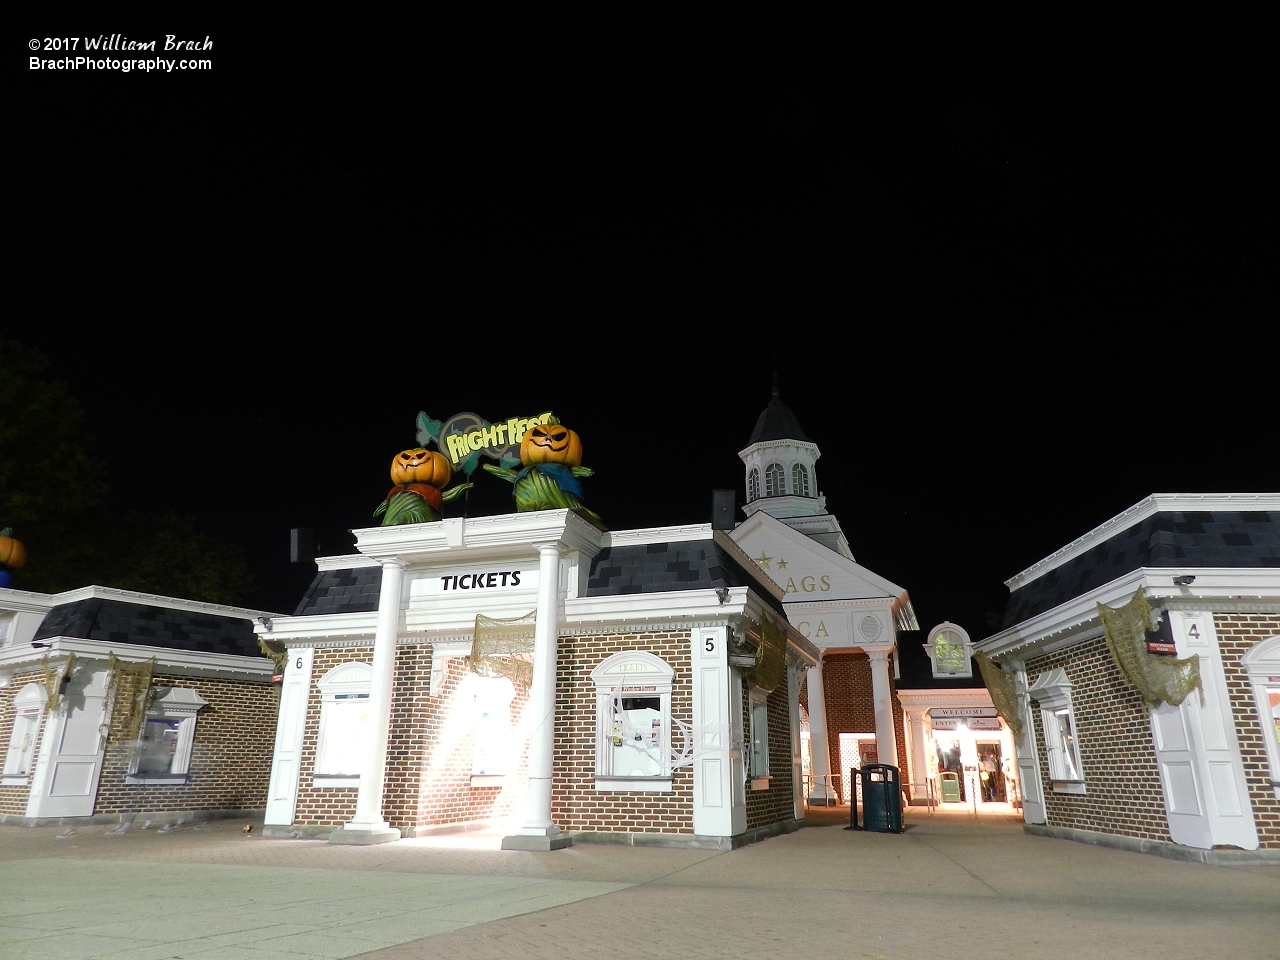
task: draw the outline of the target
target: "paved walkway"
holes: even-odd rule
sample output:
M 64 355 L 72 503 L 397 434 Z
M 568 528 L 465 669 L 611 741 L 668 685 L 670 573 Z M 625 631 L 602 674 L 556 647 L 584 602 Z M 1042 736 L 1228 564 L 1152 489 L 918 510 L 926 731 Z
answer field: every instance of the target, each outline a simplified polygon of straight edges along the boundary
M 57 828 L 0 827 L 0 958 L 151 960 L 308 960 L 312 958 L 591 958 L 718 958 L 857 957 L 923 960 L 1011 955 L 1025 957 L 1275 960 L 1280 954 L 1280 867 L 1212 867 L 1025 835 L 1014 818 L 972 815 L 968 810 L 909 811 L 903 836 L 844 831 L 847 809 L 814 814 L 827 823 L 727 853 L 583 845 L 548 854 L 493 851 L 476 835 L 451 848 L 440 837 L 364 848 L 244 835 L 238 822 L 110 835 L 107 827 Z

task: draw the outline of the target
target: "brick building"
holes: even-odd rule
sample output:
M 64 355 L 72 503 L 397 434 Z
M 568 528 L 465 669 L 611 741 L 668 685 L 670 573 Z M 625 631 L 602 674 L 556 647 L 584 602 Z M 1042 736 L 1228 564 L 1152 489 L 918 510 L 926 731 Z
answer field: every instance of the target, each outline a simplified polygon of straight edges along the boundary
M 787 620 L 781 592 L 724 532 L 702 525 L 608 532 L 574 511 L 561 509 L 356 530 L 356 555 L 319 559 L 317 578 L 292 617 L 276 617 L 257 629 L 288 650 L 266 816 L 268 835 L 328 836 L 331 842 L 372 843 L 436 831 L 502 826 L 510 849 L 555 849 L 578 840 L 727 847 L 801 825 L 799 689 L 804 669 L 817 661 L 817 649 Z
M 1010 695 L 1020 726 L 1018 756 L 1028 830 L 1213 861 L 1224 850 L 1280 850 L 1280 506 L 1280 494 L 1156 495 L 1144 500 L 1012 578 L 1004 629 L 977 645 L 1011 673 Z M 1178 704 L 1156 698 L 1132 676 L 1169 675 L 1177 664 L 1159 654 L 1196 659 L 1180 669 L 1200 684 Z M 1116 626 L 1105 624 L 1099 606 L 1139 611 L 1145 599 L 1151 631 L 1138 635 L 1136 660 L 1128 660 Z
M 88 587 L 55 595 L 0 588 L 0 745 L 5 751 L 0 784 L 0 823 L 38 824 L 65 821 L 126 821 L 135 816 L 168 821 L 258 815 L 264 810 L 278 698 L 271 660 L 261 655 L 251 624 L 262 612 L 98 587 Z

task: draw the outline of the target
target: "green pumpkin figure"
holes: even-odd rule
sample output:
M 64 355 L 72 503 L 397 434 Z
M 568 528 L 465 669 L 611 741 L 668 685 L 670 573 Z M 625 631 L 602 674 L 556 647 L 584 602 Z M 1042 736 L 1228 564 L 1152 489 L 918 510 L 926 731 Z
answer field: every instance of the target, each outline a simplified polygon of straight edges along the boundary
M 571 509 L 579 511 L 598 521 L 600 517 L 583 505 L 580 478 L 593 476 L 594 471 L 581 466 L 582 446 L 577 433 L 563 426 L 554 416 L 545 424 L 535 424 L 527 430 L 521 442 L 520 451 L 522 469 L 518 470 L 485 464 L 483 469 L 511 483 L 518 513 L 551 509 Z

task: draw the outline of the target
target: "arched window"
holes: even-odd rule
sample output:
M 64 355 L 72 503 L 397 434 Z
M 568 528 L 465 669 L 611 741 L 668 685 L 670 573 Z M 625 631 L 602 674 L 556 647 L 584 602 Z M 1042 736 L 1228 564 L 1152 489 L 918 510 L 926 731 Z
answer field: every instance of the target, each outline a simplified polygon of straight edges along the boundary
M 797 463 L 792 466 L 792 494 L 797 496 L 810 497 L 808 473 L 804 465 Z
M 3 768 L 3 777 L 29 777 L 32 771 L 38 737 L 48 695 L 42 684 L 32 683 L 23 687 L 14 698 L 13 705 L 15 716 L 8 749 Z
M 671 704 L 673 668 L 655 654 L 631 649 L 608 657 L 590 673 L 596 689 L 596 763 L 595 778 L 597 791 L 671 792 L 672 765 Z
M 781 465 L 775 463 L 768 466 L 765 473 L 765 497 L 776 497 L 785 495 L 785 475 Z
M 759 499 L 760 495 L 760 477 L 758 468 L 753 467 L 750 471 L 748 477 L 748 501 L 750 502 Z
M 317 741 L 314 774 L 326 786 L 357 787 L 362 769 L 367 743 L 365 734 L 369 723 L 369 702 L 373 668 L 366 662 L 348 662 L 333 668 L 317 684 L 321 697 L 321 712 Z
M 1270 770 L 1270 777 L 1275 794 L 1280 797 L 1280 716 L 1280 637 L 1273 637 L 1255 644 L 1241 659 L 1241 663 L 1246 669 L 1253 691 Z

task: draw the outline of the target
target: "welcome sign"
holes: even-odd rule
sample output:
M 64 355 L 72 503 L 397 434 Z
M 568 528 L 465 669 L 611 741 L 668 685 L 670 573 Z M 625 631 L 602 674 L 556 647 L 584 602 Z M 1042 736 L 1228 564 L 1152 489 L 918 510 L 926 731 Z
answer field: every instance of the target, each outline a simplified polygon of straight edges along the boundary
M 499 466 L 510 467 L 520 464 L 520 444 L 527 430 L 533 426 L 550 422 L 553 416 L 550 410 L 531 417 L 512 417 L 502 421 L 491 423 L 473 412 L 458 413 L 443 421 L 434 420 L 421 410 L 417 416 L 417 442 L 424 447 L 433 442 L 447 458 L 455 470 L 460 469 L 468 475 L 475 471 L 481 455 L 499 461 Z

